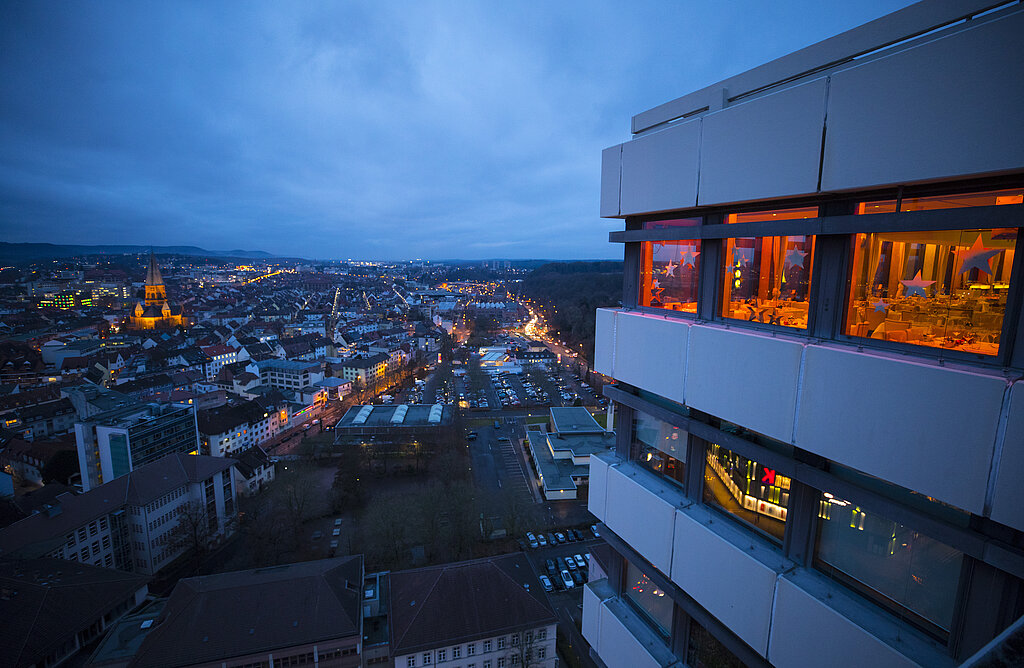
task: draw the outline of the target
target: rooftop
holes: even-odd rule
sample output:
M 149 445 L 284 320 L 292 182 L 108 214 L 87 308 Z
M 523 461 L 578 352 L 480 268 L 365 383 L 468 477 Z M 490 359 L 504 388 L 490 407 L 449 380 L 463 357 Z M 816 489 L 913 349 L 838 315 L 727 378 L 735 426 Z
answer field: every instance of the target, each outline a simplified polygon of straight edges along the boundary
M 436 404 L 402 404 L 398 405 L 376 405 L 354 406 L 347 411 L 337 425 L 337 429 L 371 427 L 412 427 L 437 426 L 450 423 L 453 417 L 453 409 L 452 405 Z
M 601 433 L 605 431 L 585 407 L 551 407 L 550 413 L 554 431 L 563 434 Z

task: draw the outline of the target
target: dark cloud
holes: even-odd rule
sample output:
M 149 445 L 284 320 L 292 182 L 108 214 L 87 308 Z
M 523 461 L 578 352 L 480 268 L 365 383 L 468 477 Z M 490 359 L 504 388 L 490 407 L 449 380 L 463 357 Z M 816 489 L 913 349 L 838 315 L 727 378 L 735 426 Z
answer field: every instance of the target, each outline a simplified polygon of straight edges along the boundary
M 891 11 L 906 1 L 844 2 L 823 3 L 433 3 L 278 3 L 8 2 L 0 6 L 0 226 L 4 240 L 76 243 L 194 244 L 212 248 L 247 248 L 312 257 L 395 258 L 610 257 L 621 251 L 607 243 L 607 231 L 621 224 L 597 218 L 600 150 L 627 138 L 630 115 Z

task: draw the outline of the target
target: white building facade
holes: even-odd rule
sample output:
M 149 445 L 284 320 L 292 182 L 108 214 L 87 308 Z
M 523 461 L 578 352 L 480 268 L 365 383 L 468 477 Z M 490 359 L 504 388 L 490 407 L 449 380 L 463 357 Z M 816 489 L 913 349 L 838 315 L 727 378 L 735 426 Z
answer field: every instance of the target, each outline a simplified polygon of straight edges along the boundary
M 623 308 L 598 310 L 595 369 L 618 381 L 604 391 L 620 414 L 615 453 L 591 457 L 589 505 L 615 553 L 604 578 L 593 578 L 584 589 L 583 634 L 605 666 L 725 665 L 772 666 L 947 666 L 967 659 L 1024 614 L 1024 311 L 1024 261 L 1018 247 L 1024 216 L 1024 77 L 1003 74 L 1024 56 L 1024 6 L 928 0 L 633 117 L 631 140 L 603 151 L 600 214 L 626 221 L 610 240 L 625 244 Z
M 394 658 L 394 668 L 431 668 L 435 666 L 442 668 L 508 668 L 528 666 L 532 668 L 553 668 L 557 665 L 556 644 L 556 624 L 551 624 L 519 632 L 503 634 L 470 642 L 455 644 L 399 655 Z

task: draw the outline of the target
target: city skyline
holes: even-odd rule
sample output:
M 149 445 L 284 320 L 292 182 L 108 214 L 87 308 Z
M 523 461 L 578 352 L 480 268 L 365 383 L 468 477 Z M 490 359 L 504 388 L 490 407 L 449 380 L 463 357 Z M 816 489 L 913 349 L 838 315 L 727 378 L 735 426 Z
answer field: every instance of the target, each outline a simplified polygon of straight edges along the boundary
M 5 241 L 86 244 L 196 245 L 211 249 L 244 248 L 307 258 L 424 259 L 538 258 L 572 259 L 613 257 L 605 236 L 615 225 L 598 217 L 599 150 L 628 138 L 628 115 L 871 20 L 908 3 L 881 3 L 700 6 L 565 4 L 553 7 L 349 6 L 293 6 L 178 5 L 171 7 L 102 3 L 65 7 L 57 14 L 33 5 L 5 6 L 0 35 L 5 46 L 0 61 L 0 136 L 8 150 L 0 165 L 0 223 Z

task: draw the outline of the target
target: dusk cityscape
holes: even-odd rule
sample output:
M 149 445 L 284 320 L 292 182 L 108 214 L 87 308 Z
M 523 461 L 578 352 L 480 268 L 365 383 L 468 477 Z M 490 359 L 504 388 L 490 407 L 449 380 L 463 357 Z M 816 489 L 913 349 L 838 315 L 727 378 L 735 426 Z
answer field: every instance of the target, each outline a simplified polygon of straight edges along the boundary
M 1024 222 L 1024 4 L 1016 0 L 874 0 L 858 3 L 497 3 L 31 2 L 0 6 L 0 668 L 293 668 L 711 668 L 1024 666 L 1024 254 L 1015 253 Z

